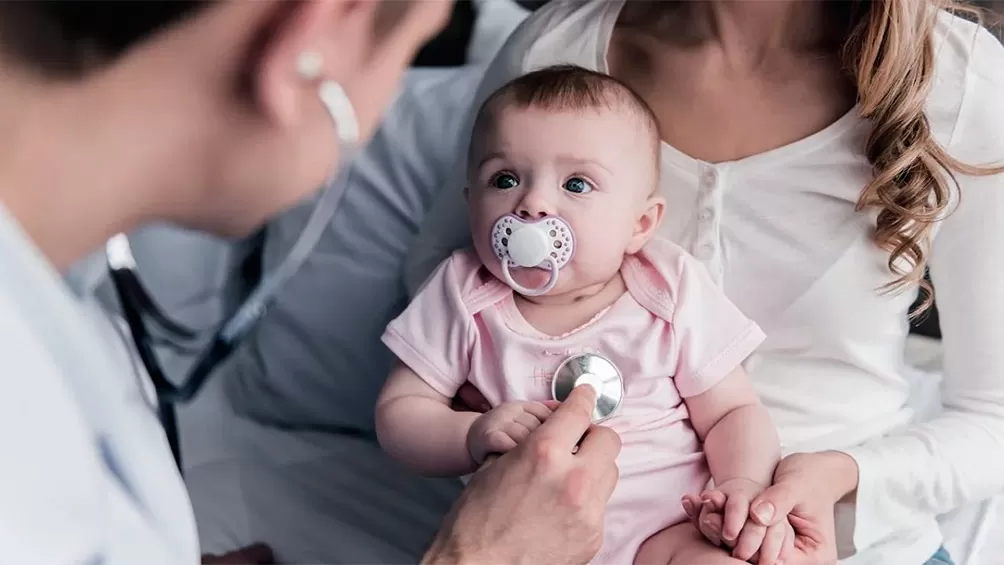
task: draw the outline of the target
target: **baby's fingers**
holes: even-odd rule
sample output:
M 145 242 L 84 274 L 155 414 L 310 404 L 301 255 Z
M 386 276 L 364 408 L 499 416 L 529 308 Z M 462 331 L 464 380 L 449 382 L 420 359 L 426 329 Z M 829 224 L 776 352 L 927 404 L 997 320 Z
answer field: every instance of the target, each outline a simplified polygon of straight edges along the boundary
M 727 496 L 723 492 L 713 489 L 702 492 L 700 499 L 704 506 L 710 511 L 720 513 L 724 512 L 727 500 Z
M 749 517 L 749 506 L 750 502 L 749 498 L 739 493 L 734 493 L 727 498 L 724 507 L 722 538 L 727 542 L 735 542 L 746 524 Z M 735 544 L 729 543 L 730 547 Z
M 514 442 L 514 446 L 520 444 L 528 438 L 532 430 L 540 425 L 539 421 L 531 426 L 525 425 L 517 421 L 509 423 L 502 427 L 502 431 Z
M 524 411 L 537 419 L 540 424 L 549 417 L 553 410 L 553 408 L 544 403 L 538 402 L 526 402 L 523 406 Z
M 520 412 L 513 418 L 513 422 L 518 425 L 523 426 L 528 432 L 532 431 L 541 425 L 544 420 L 529 412 Z
M 484 454 L 486 457 L 491 454 L 503 454 L 513 449 L 517 446 L 517 440 L 511 436 L 507 430 L 494 430 L 487 433 L 484 437 Z

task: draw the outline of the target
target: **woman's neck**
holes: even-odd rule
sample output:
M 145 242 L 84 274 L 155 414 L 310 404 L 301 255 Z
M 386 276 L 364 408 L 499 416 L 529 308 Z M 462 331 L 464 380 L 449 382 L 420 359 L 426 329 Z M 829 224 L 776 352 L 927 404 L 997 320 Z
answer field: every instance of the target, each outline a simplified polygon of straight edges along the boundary
M 186 180 L 178 177 L 183 168 L 171 165 L 173 160 L 164 157 L 178 152 L 178 139 L 163 135 L 167 126 L 162 124 L 155 137 L 136 130 L 133 124 L 149 122 L 149 114 L 158 112 L 158 103 L 170 102 L 151 85 L 146 88 L 125 88 L 130 96 L 107 97 L 108 88 L 94 85 L 105 78 L 63 84 L 40 80 L 0 60 L 4 78 L 0 85 L 0 169 L 0 200 L 47 258 L 61 271 L 101 246 L 114 233 L 127 232 L 150 219 L 154 211 L 165 207 L 155 197 L 170 192 L 165 186 L 183 186 Z M 173 126 L 181 136 L 183 124 Z
M 844 4 L 825 0 L 715 0 L 693 1 L 680 0 L 660 3 L 628 3 L 620 21 L 633 28 L 640 28 L 659 41 L 692 47 L 714 49 L 734 68 L 756 68 L 777 52 L 833 50 L 843 40 L 844 23 L 834 4 Z

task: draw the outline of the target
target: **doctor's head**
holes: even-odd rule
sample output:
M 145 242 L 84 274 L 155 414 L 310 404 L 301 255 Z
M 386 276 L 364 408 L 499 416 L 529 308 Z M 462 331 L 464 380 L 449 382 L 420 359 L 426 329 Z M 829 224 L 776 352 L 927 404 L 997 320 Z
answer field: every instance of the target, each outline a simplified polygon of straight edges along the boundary
M 441 28 L 449 14 L 450 0 L 150 0 L 122 2 L 77 0 L 64 2 L 0 2 L 0 117 L 8 134 L 2 145 L 1 181 L 42 184 L 69 183 L 100 198 L 103 187 L 130 180 L 135 186 L 135 221 L 167 220 L 225 235 L 241 235 L 267 217 L 305 197 L 321 185 L 337 159 L 338 145 L 332 124 L 318 96 L 318 85 L 327 79 L 339 82 L 357 112 L 362 142 L 372 133 L 402 74 L 420 46 Z M 48 154 L 52 178 L 15 179 L 9 176 Z M 304 63 L 311 67 L 312 80 L 305 79 Z M 135 177 L 137 167 L 143 167 L 145 180 Z
M 523 225 L 544 221 L 545 233 L 554 234 L 545 244 L 551 257 L 559 262 L 560 276 L 551 296 L 574 298 L 574 294 L 607 282 L 618 272 L 625 255 L 638 252 L 658 228 L 665 206 L 658 190 L 660 142 L 657 123 L 648 106 L 625 85 L 606 75 L 573 66 L 557 66 L 531 72 L 506 84 L 490 96 L 478 112 L 469 151 L 467 194 L 474 245 L 483 263 L 496 277 L 505 278 L 497 252 L 510 247 L 511 235 Z M 540 289 L 550 276 L 545 269 L 515 269 L 511 275 L 518 286 Z M 563 227 L 550 224 L 556 217 L 574 233 L 573 240 L 559 237 Z M 514 223 L 495 234 L 496 221 L 506 216 Z

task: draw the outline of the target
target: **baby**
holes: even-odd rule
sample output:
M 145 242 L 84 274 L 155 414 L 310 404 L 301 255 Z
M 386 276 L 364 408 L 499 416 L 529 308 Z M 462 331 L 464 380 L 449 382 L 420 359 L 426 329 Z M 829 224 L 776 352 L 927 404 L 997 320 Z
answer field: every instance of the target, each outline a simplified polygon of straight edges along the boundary
M 403 314 L 389 325 L 383 339 L 400 360 L 383 389 L 377 409 L 377 433 L 384 450 L 423 474 L 462 475 L 474 471 L 489 455 L 509 451 L 551 414 L 552 377 L 570 356 L 593 353 L 611 361 L 623 376 L 623 386 L 593 382 L 594 387 L 623 398 L 614 413 L 601 423 L 618 431 L 624 445 L 617 461 L 621 476 L 607 508 L 603 546 L 593 563 L 623 565 L 634 562 L 644 541 L 660 531 L 659 555 L 642 558 L 686 565 L 742 563 L 696 535 L 682 508 L 681 496 L 702 491 L 713 478 L 717 499 L 726 498 L 726 538 L 746 537 L 736 555 L 748 560 L 759 548 L 764 536 L 748 520 L 749 502 L 769 484 L 780 453 L 778 437 L 741 364 L 764 339 L 761 330 L 726 299 L 700 265 L 676 245 L 654 238 L 667 204 L 657 193 L 660 143 L 654 115 L 634 93 L 612 78 L 576 67 L 554 67 L 530 73 L 502 87 L 485 102 L 476 120 L 469 158 L 468 200 L 474 248 L 456 252 L 439 267 Z M 450 408 L 451 397 L 469 380 L 494 407 L 484 415 L 456 412 Z

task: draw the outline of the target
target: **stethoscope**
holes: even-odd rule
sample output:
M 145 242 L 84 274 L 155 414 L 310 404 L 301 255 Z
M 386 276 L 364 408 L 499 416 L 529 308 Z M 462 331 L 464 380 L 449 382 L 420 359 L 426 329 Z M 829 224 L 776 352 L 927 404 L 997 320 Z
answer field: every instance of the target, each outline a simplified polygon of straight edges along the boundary
M 622 374 L 614 363 L 606 357 L 595 353 L 584 353 L 567 357 L 555 372 L 552 381 L 552 398 L 557 401 L 564 401 L 576 386 L 590 386 L 596 391 L 596 401 L 592 415 L 592 423 L 600 423 L 612 417 L 621 406 L 625 392 Z
M 202 388 L 214 371 L 235 349 L 260 321 L 280 289 L 303 265 L 332 218 L 345 191 L 346 184 L 334 182 L 340 166 L 336 166 L 327 181 L 302 232 L 289 253 L 276 269 L 264 275 L 258 285 L 232 315 L 214 330 L 199 331 L 188 328 L 163 313 L 141 282 L 127 235 L 117 233 L 105 245 L 106 263 L 136 351 L 156 392 L 156 411 L 179 471 L 182 467 L 176 408 L 176 404 L 190 401 Z M 339 144 L 339 165 L 348 164 L 357 148 L 360 134 L 355 110 L 341 86 L 335 81 L 320 82 L 318 94 L 335 126 Z M 155 345 L 166 345 L 183 350 L 187 343 L 189 350 L 199 351 L 194 364 L 179 385 L 167 378 L 155 349 Z M 310 80 L 318 78 L 319 67 L 314 54 L 306 61 L 300 76 Z

